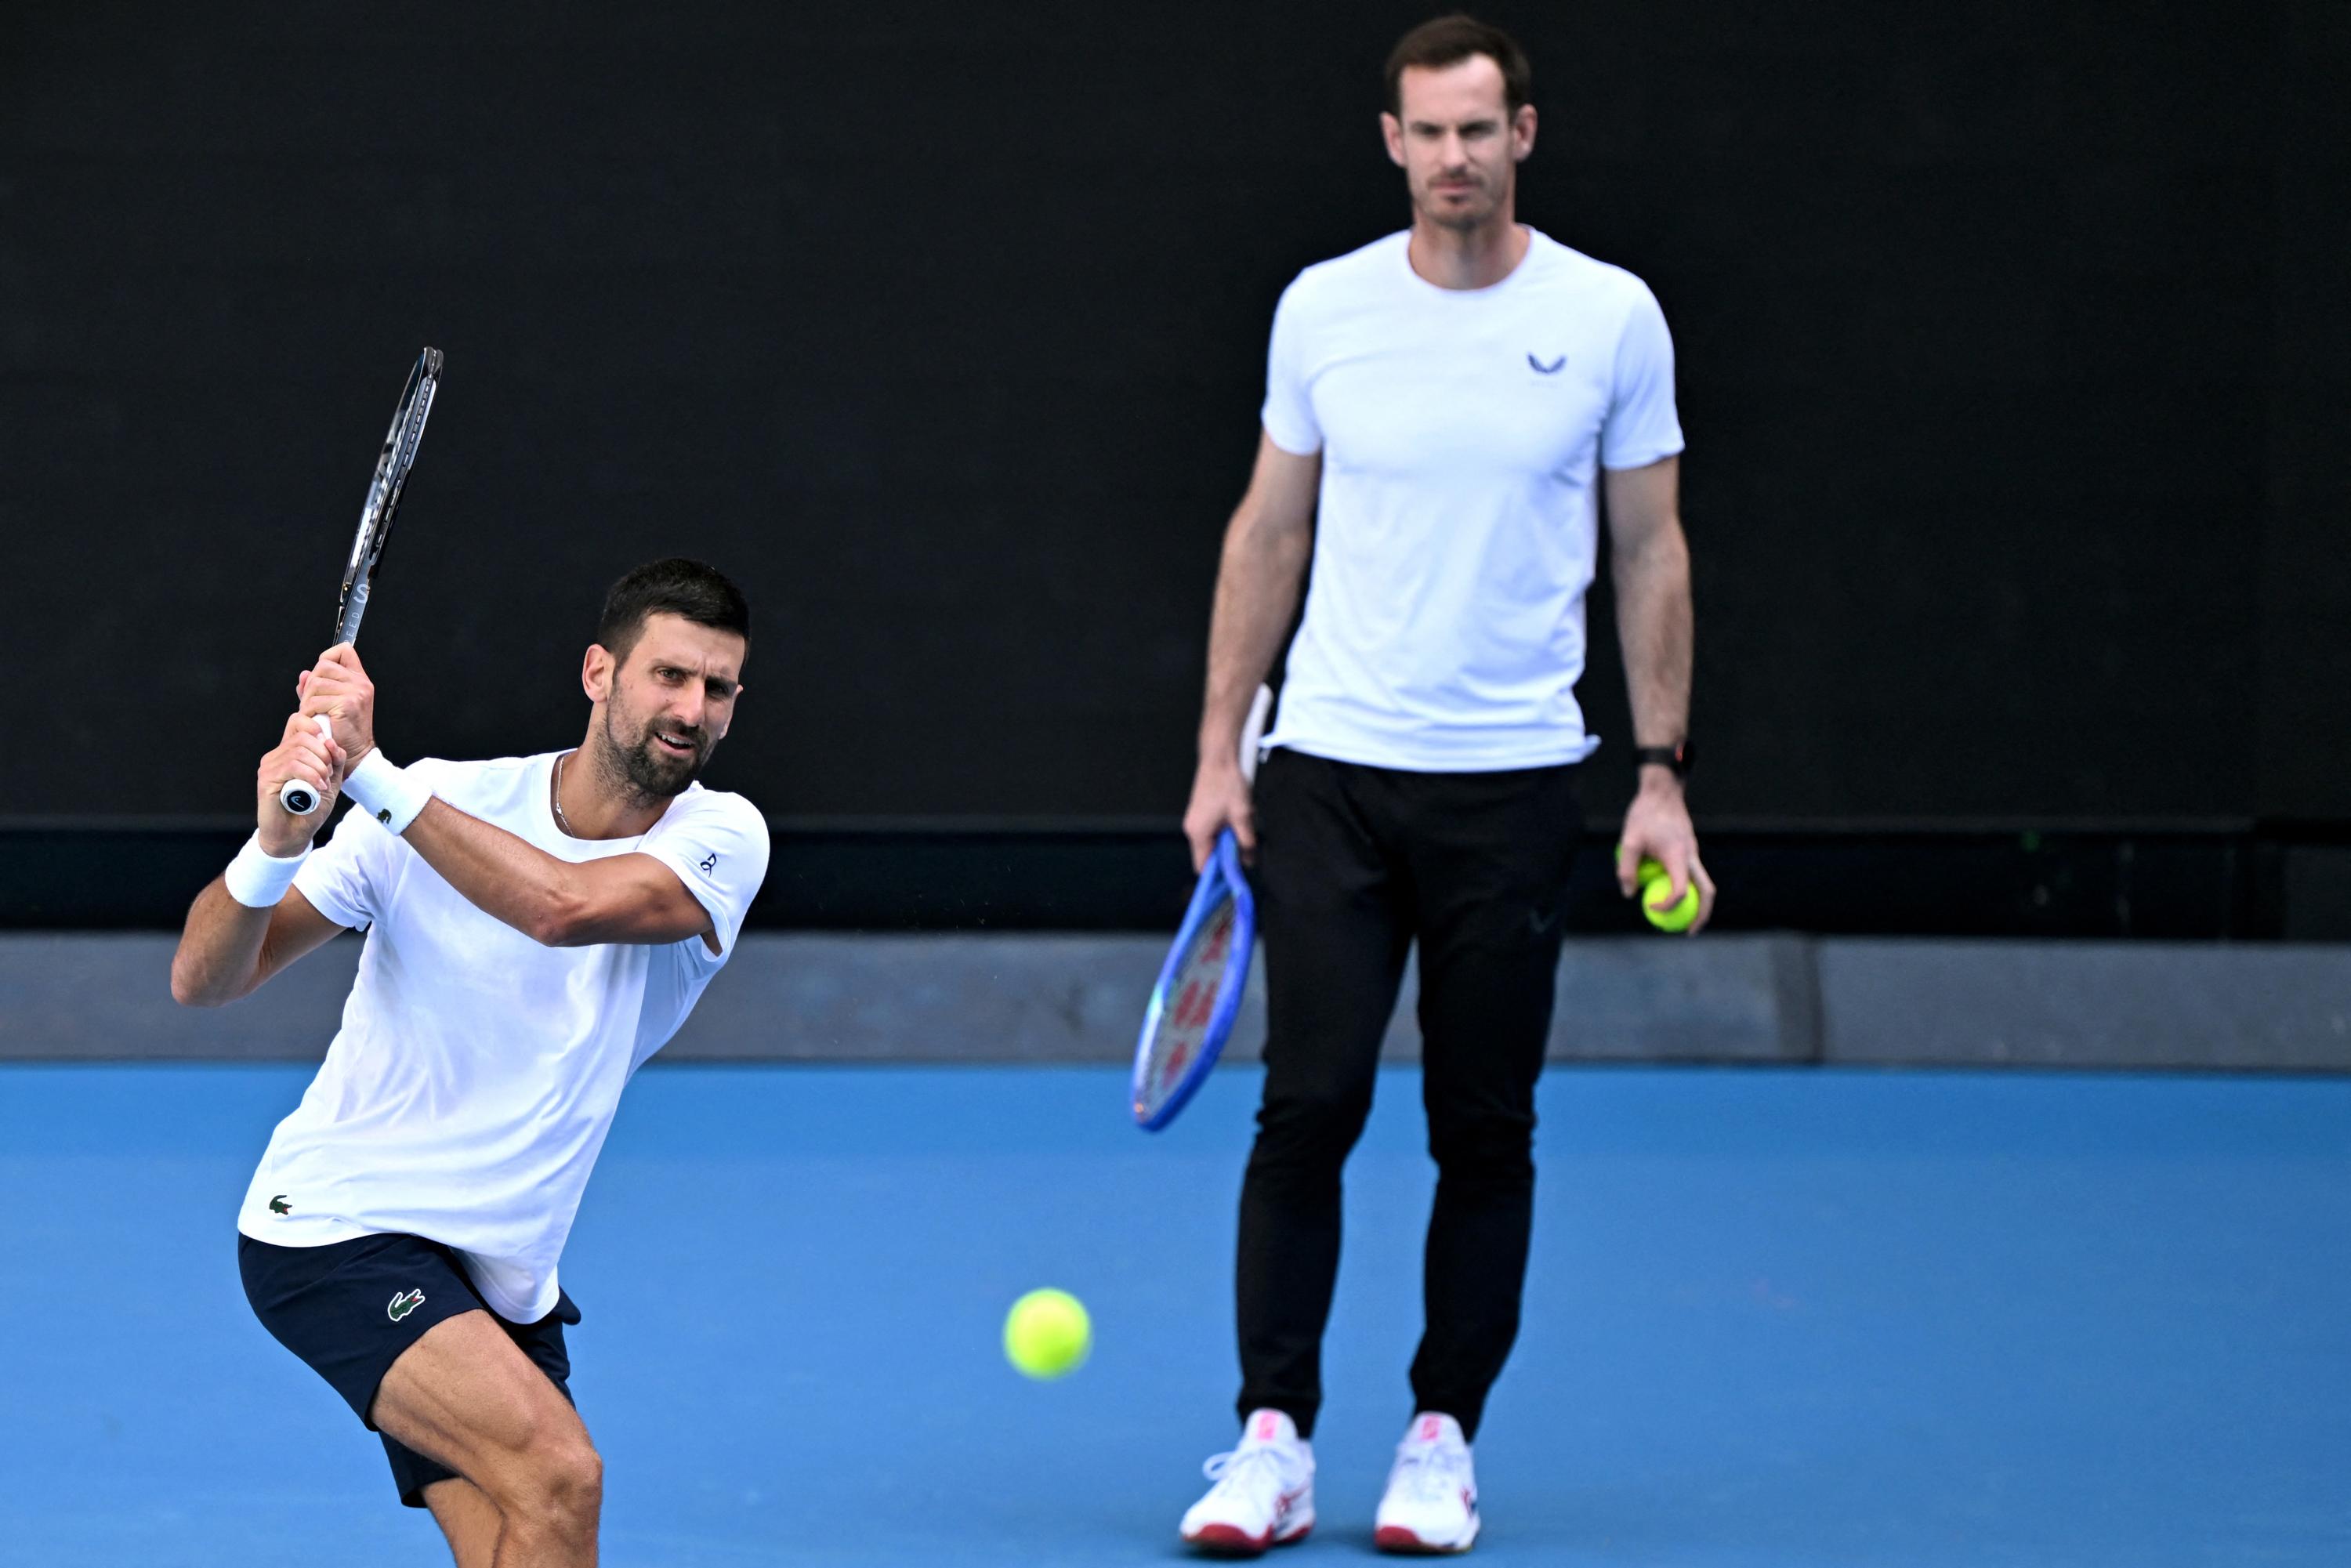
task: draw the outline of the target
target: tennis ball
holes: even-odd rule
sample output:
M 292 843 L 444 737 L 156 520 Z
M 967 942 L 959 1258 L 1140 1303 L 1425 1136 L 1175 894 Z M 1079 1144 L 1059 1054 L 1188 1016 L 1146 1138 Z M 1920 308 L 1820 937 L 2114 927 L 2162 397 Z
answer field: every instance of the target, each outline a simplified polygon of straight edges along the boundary
M 1038 1289 L 1022 1295 L 1013 1305 L 1004 1325 L 1003 1339 L 1006 1356 L 1016 1369 L 1032 1378 L 1050 1381 L 1076 1370 L 1085 1361 L 1091 1347 L 1091 1322 L 1086 1309 L 1074 1296 L 1056 1289 Z
M 1687 932 L 1698 915 L 1700 900 L 1694 878 L 1686 886 L 1681 901 L 1668 905 L 1664 902 L 1670 890 L 1670 876 L 1657 862 L 1645 859 L 1638 869 L 1640 889 L 1638 896 L 1645 916 L 1658 929 L 1668 933 Z
M 1670 877 L 1663 864 L 1653 858 L 1643 856 L 1635 869 L 1636 895 L 1646 917 L 1658 929 L 1670 933 L 1683 933 L 1694 923 L 1700 902 L 1694 878 L 1686 887 L 1683 900 L 1669 907 L 1651 903 L 1653 898 L 1661 901 L 1670 886 Z M 1619 863 L 1626 854 L 1626 846 L 1621 841 L 1614 848 Z

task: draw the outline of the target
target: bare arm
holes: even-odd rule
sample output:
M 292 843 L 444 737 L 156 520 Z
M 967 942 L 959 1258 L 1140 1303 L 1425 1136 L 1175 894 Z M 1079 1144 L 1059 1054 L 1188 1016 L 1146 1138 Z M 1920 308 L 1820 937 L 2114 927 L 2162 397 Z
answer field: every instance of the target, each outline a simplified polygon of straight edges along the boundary
M 343 929 L 324 916 L 297 890 L 289 889 L 274 908 L 250 908 L 229 894 L 223 877 L 216 877 L 199 895 L 190 909 L 172 966 L 171 987 L 174 999 L 186 1006 L 219 1006 L 240 998 Z M 289 718 L 279 745 L 263 757 L 256 774 L 256 835 L 265 852 L 285 860 L 298 854 L 330 811 L 344 755 L 337 745 L 319 733 L 312 720 L 297 715 Z M 287 814 L 277 800 L 279 785 L 298 776 L 319 791 L 319 810 L 306 818 Z
M 709 914 L 670 867 L 649 853 L 625 853 L 575 864 L 549 854 L 517 836 L 434 799 L 402 835 L 428 864 L 474 905 L 547 946 L 571 946 L 610 943 L 664 945 L 699 936 L 714 954 L 718 950 L 714 925 Z
M 1288 453 L 1262 433 L 1251 479 L 1225 535 L 1210 627 L 1207 675 L 1198 737 L 1198 766 L 1185 824 L 1196 868 L 1204 863 L 1220 829 L 1229 823 L 1245 852 L 1254 852 L 1255 839 L 1248 787 L 1239 771 L 1238 748 L 1252 698 L 1269 672 L 1297 605 L 1309 557 L 1322 463 L 1320 456 Z
M 1678 516 L 1678 457 L 1670 457 L 1639 468 L 1604 472 L 1619 632 L 1637 745 L 1668 747 L 1687 740 L 1693 661 L 1694 622 L 1687 545 Z M 1642 857 L 1658 860 L 1671 879 L 1670 898 L 1677 900 L 1693 878 L 1699 887 L 1702 906 L 1691 930 L 1700 929 L 1711 915 L 1715 888 L 1698 858 L 1697 844 L 1680 779 L 1667 767 L 1643 766 L 1638 790 L 1625 819 L 1617 879 L 1627 897 L 1635 893 L 1635 872 Z
M 186 1006 L 221 1006 L 246 997 L 277 973 L 345 929 L 319 912 L 298 890 L 290 890 L 274 909 L 249 908 L 230 896 L 221 877 L 215 877 L 192 904 L 172 967 L 171 984 L 173 999 Z
M 1677 513 L 1678 458 L 1670 457 L 1640 468 L 1606 472 L 1604 479 L 1613 556 L 1613 586 L 1637 746 L 1675 746 L 1687 738 L 1693 657 L 1693 614 L 1687 547 Z M 1672 779 L 1668 768 L 1644 768 L 1644 784 L 1652 774 Z

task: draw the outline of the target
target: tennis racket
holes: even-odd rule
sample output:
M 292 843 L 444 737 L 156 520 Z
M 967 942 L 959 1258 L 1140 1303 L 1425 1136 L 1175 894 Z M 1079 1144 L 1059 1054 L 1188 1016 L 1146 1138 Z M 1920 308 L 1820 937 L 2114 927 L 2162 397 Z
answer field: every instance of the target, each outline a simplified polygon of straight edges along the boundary
M 1256 918 L 1253 895 L 1242 871 L 1237 841 L 1229 828 L 1221 832 L 1197 883 L 1180 929 L 1149 999 L 1135 1056 L 1131 1093 L 1134 1119 L 1145 1131 L 1159 1131 L 1176 1117 L 1213 1069 L 1238 1017 L 1255 939 Z
M 368 603 L 372 580 L 417 451 L 442 372 L 443 354 L 426 346 L 410 373 L 402 392 L 366 497 L 340 591 L 333 644 L 354 642 Z M 291 814 L 306 816 L 319 810 L 320 795 L 300 779 L 287 779 L 279 791 L 280 803 Z
M 1131 1103 L 1134 1119 L 1144 1131 L 1159 1131 L 1176 1117 L 1213 1069 L 1237 1019 L 1255 943 L 1255 905 L 1234 835 L 1228 828 L 1217 838 L 1146 1008 L 1132 1078 Z M 1272 692 L 1260 685 L 1243 727 L 1238 761 L 1245 779 L 1254 781 L 1259 746 L 1272 704 Z

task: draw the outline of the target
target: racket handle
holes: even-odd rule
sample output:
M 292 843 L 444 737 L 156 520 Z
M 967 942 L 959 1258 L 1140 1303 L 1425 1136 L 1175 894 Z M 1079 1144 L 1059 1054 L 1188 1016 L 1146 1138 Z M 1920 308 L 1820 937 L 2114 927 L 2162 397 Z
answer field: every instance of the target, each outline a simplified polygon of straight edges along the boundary
M 283 809 L 292 815 L 308 816 L 317 812 L 323 798 L 312 786 L 298 779 L 289 779 L 281 785 L 278 797 Z M 322 737 L 331 740 L 331 726 L 324 715 L 315 716 L 318 727 Z

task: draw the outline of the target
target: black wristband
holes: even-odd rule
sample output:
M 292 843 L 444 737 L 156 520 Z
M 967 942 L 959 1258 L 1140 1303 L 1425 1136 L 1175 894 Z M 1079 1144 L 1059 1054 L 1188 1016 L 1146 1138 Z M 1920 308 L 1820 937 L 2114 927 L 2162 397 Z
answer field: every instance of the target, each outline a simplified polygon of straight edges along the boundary
M 1690 743 L 1687 739 L 1675 745 L 1661 747 L 1635 747 L 1635 767 L 1662 766 L 1670 768 L 1677 779 L 1687 779 L 1692 768 L 1693 757 Z

